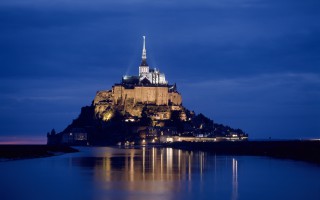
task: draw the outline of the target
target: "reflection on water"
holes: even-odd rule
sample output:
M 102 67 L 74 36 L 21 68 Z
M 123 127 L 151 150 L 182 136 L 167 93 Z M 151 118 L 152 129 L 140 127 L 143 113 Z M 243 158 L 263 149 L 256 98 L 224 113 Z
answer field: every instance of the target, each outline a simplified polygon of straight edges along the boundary
M 191 173 L 199 173 L 202 177 L 204 168 L 205 153 L 201 152 L 196 153 L 179 150 L 174 150 L 170 148 L 162 149 L 155 148 L 147 149 L 144 147 L 141 149 L 129 149 L 121 154 L 112 154 L 107 152 L 101 157 L 94 158 L 93 164 L 95 169 L 96 177 L 100 179 L 101 178 L 106 181 L 119 181 L 119 180 L 131 182 L 136 181 L 165 181 L 185 179 L 191 180 Z M 88 160 L 93 158 L 80 158 L 80 162 L 88 162 Z M 122 173 L 115 173 L 120 171 Z
M 196 170 L 198 171 L 193 173 L 200 173 L 201 177 L 204 167 L 205 153 L 201 152 L 196 153 L 179 150 L 174 150 L 170 148 L 162 149 L 155 148 L 147 149 L 145 147 L 141 149 L 143 150 L 130 149 L 129 152 L 122 157 L 117 157 L 117 155 L 106 154 L 101 164 L 97 161 L 96 166 L 105 169 L 102 171 L 110 171 L 110 169 L 114 169 L 119 168 L 124 169 L 123 174 L 121 174 L 121 177 L 112 177 L 117 175 L 115 174 L 105 173 L 103 176 L 108 180 L 125 180 L 132 181 L 161 180 L 168 180 L 191 179 L 192 170 Z
M 45 158 L 4 162 L 0 163 L 0 200 L 31 199 L 35 200 L 40 199 L 52 200 L 61 199 L 70 199 L 85 200 L 90 199 L 99 200 L 126 199 L 130 200 L 153 199 L 211 199 L 244 200 L 254 200 L 285 199 L 296 200 L 301 199 L 320 200 L 320 166 L 288 160 L 279 160 L 266 157 L 234 156 L 221 156 L 198 151 L 187 151 L 168 148 L 151 148 L 143 147 L 135 149 L 124 149 L 104 147 L 95 148 L 80 148 L 81 152 L 77 153 Z
M 182 180 L 192 181 L 192 176 L 198 175 L 200 183 L 203 179 L 202 178 L 206 169 L 213 167 L 209 165 L 205 165 L 206 157 L 206 153 L 202 152 L 191 152 L 179 150 L 174 150 L 171 148 L 149 148 L 143 147 L 140 149 L 121 149 L 101 148 L 91 157 L 72 158 L 73 164 L 80 166 L 89 167 L 94 169 L 94 178 L 99 181 L 99 184 L 102 184 L 105 189 L 113 189 L 121 181 L 121 187 L 135 191 L 151 191 L 164 192 L 168 190 L 176 190 L 178 186 L 177 183 Z
M 232 195 L 232 200 L 236 200 L 238 196 L 238 162 L 234 157 L 232 160 L 232 188 L 233 186 Z
M 80 166 L 93 169 L 93 177 L 98 186 L 105 190 L 110 191 L 117 189 L 137 192 L 137 191 L 150 194 L 157 194 L 159 198 L 165 198 L 169 199 L 174 198 L 176 191 L 185 191 L 187 194 L 196 191 L 203 195 L 204 182 L 209 185 L 209 190 L 213 191 L 222 186 L 224 191 L 231 191 L 225 194 L 230 199 L 237 199 L 237 167 L 238 163 L 236 159 L 227 157 L 208 156 L 207 153 L 198 151 L 186 151 L 169 148 L 151 148 L 143 147 L 139 149 L 124 149 L 100 148 L 91 156 L 72 158 L 72 163 L 76 166 Z M 226 183 L 212 182 L 218 178 L 229 179 Z M 213 173 L 214 178 L 210 177 L 211 181 L 205 176 Z M 214 173 L 222 173 L 223 177 L 218 174 L 216 178 Z M 225 170 L 230 170 L 227 174 Z

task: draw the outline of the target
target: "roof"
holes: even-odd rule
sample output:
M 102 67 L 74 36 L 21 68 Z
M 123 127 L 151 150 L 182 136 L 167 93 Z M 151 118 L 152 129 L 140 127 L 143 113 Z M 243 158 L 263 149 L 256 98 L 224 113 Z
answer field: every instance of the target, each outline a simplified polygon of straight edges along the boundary
M 143 85 L 149 85 L 152 83 L 146 78 L 145 78 L 139 82 Z

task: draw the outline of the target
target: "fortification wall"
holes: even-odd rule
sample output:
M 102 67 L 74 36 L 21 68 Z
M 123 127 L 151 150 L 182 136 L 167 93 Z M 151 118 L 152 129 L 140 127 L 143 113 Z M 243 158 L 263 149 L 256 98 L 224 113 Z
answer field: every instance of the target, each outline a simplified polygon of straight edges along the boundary
M 134 99 L 134 103 L 143 103 L 161 105 L 168 105 L 169 101 L 175 105 L 181 105 L 182 100 L 180 94 L 176 92 L 168 92 L 168 87 L 164 86 L 164 87 L 159 86 L 159 87 L 137 86 L 132 89 L 127 89 L 120 85 L 114 85 L 112 91 L 113 100 L 116 104 L 121 103 L 123 104 L 126 100 L 127 99 Z
M 126 112 L 133 116 L 141 117 L 142 110 L 148 104 L 148 112 L 153 120 L 165 120 L 170 119 L 171 110 L 181 110 L 182 106 L 181 107 L 182 100 L 181 95 L 177 92 L 169 92 L 168 87 L 165 86 L 161 87 L 156 87 L 137 86 L 133 88 L 129 89 L 126 88 L 121 85 L 114 85 L 111 90 L 98 91 L 94 99 L 93 104 L 95 107 L 95 116 L 104 120 L 108 120 L 112 115 L 115 109 L 116 109 L 122 112 Z
M 156 94 L 156 104 L 159 105 L 168 105 L 168 99 L 169 95 L 168 88 L 166 87 L 157 87 Z

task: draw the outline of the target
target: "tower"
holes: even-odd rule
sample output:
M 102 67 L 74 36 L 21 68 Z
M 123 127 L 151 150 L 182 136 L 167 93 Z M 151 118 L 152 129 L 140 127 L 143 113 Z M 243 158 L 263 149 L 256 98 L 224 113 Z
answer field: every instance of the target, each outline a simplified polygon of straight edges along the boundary
M 145 77 L 149 72 L 149 67 L 146 61 L 147 56 L 146 55 L 146 49 L 145 36 L 143 36 L 143 42 L 142 57 L 142 61 L 139 67 L 139 74 L 140 78 L 143 77 Z

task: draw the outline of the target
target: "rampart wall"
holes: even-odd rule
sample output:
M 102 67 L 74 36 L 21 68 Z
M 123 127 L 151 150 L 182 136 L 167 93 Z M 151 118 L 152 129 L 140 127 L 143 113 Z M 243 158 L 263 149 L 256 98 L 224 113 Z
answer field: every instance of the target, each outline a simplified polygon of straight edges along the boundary
M 121 85 L 115 85 L 112 90 L 112 94 L 113 100 L 116 104 L 120 103 L 124 103 L 127 99 L 132 99 L 134 100 L 134 104 L 137 103 L 143 103 L 159 105 L 168 105 L 169 103 L 173 105 L 181 105 L 182 101 L 181 95 L 177 92 L 169 92 L 168 87 L 164 86 L 137 86 L 131 89 L 126 88 Z

